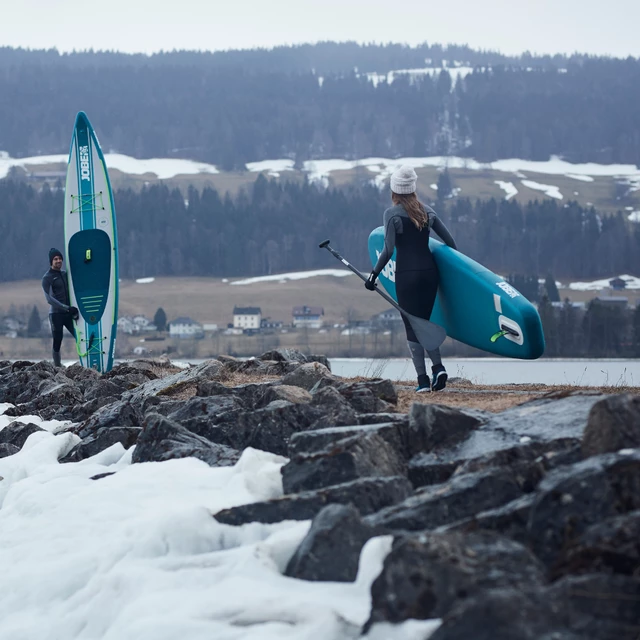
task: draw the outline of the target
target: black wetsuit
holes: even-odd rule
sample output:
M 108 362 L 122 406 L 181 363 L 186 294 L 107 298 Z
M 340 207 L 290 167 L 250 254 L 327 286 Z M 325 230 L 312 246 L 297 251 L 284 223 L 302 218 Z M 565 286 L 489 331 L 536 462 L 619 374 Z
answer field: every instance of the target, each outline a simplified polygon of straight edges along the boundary
M 428 216 L 428 225 L 421 230 L 417 228 L 401 205 L 396 205 L 386 210 L 383 217 L 384 231 L 384 247 L 373 271 L 377 277 L 385 266 L 397 247 L 395 279 L 397 297 L 400 307 L 410 314 L 429 320 L 431 315 L 437 293 L 439 278 L 437 266 L 429 247 L 430 230 L 433 229 L 448 246 L 456 248 L 455 242 L 444 224 L 430 207 L 424 206 Z M 408 342 L 418 343 L 417 338 L 407 319 L 403 316 Z
M 46 299 L 50 306 L 49 317 L 53 338 L 53 348 L 54 352 L 59 352 L 63 336 L 63 328 L 66 327 L 75 340 L 75 334 L 72 316 L 70 310 L 70 301 L 67 274 L 65 270 L 57 270 L 50 268 L 44 275 L 42 279 L 42 286 Z

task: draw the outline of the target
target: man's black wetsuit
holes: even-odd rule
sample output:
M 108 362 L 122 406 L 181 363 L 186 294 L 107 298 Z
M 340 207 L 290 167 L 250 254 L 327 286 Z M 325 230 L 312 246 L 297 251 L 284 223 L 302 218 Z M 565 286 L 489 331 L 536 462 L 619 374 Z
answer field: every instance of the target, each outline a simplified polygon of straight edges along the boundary
M 47 301 L 50 306 L 49 317 L 53 338 L 53 352 L 59 353 L 63 336 L 63 328 L 66 327 L 75 340 L 75 334 L 72 315 L 70 309 L 70 301 L 67 274 L 65 270 L 57 270 L 50 268 L 44 275 L 42 279 L 42 287 Z

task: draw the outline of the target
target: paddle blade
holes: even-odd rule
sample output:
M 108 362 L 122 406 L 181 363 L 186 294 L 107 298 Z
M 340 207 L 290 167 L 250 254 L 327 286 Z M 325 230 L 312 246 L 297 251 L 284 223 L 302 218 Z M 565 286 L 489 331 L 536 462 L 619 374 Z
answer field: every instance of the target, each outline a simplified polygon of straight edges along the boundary
M 446 337 L 446 332 L 444 328 L 425 319 L 421 318 L 405 313 L 406 316 L 421 346 L 428 350 L 433 350 L 438 348 L 444 341 Z

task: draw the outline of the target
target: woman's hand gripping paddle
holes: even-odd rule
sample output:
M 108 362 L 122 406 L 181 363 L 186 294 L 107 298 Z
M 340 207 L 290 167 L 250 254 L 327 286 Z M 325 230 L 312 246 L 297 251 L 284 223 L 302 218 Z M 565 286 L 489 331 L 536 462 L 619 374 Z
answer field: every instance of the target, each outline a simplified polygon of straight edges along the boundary
M 422 318 L 417 317 L 406 312 L 385 292 L 378 288 L 377 283 L 374 290 L 381 295 L 384 299 L 406 317 L 414 331 L 419 342 L 426 350 L 433 350 L 439 347 L 443 342 L 446 337 L 446 332 L 442 327 Z M 355 267 L 352 265 L 330 246 L 330 240 L 326 240 L 319 244 L 319 248 L 326 248 L 329 252 L 362 280 L 367 282 L 367 277 Z

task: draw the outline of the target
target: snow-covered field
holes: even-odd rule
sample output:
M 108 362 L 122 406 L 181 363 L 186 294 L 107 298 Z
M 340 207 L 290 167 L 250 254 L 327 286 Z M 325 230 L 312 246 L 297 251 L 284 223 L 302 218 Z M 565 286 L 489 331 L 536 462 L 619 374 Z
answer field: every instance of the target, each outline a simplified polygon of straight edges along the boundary
M 611 288 L 609 283 L 616 275 L 610 278 L 586 282 L 575 282 L 568 285 L 568 289 L 579 291 L 596 291 Z M 640 289 L 640 277 L 632 276 L 633 275 L 624 274 L 616 277 L 618 277 L 627 283 L 625 289 L 634 290 Z
M 323 269 L 317 270 L 299 272 L 295 272 L 247 278 L 231 282 L 230 285 L 247 285 L 264 282 L 269 282 L 282 283 L 293 280 L 298 280 L 321 276 L 327 276 L 342 277 L 352 275 L 352 272 L 344 269 Z
M 417 168 L 431 167 L 480 171 L 489 169 L 513 175 L 519 178 L 526 178 L 525 172 L 569 177 L 578 180 L 589 182 L 595 177 L 610 177 L 625 181 L 631 190 L 640 190 L 640 169 L 635 165 L 625 165 L 615 164 L 607 165 L 591 163 L 573 164 L 554 156 L 547 161 L 534 161 L 518 159 L 506 159 L 488 163 L 482 163 L 472 159 L 453 156 L 434 156 L 430 157 L 406 157 L 393 159 L 376 157 L 353 160 L 334 159 L 307 161 L 303 164 L 303 170 L 312 181 L 326 182 L 333 172 L 352 170 L 358 167 L 366 168 L 374 182 L 380 186 L 384 184 L 394 170 L 404 164 Z M 153 173 L 160 179 L 167 179 L 180 175 L 190 175 L 202 173 L 220 173 L 215 165 L 180 159 L 136 159 L 125 155 L 108 153 L 106 157 L 107 166 L 131 174 Z M 36 168 L 47 164 L 67 162 L 67 155 L 42 156 L 16 159 L 11 157 L 5 152 L 0 152 L 0 178 L 6 177 L 12 166 Z M 294 162 L 289 159 L 274 159 L 246 164 L 247 171 L 264 172 L 275 177 L 286 171 L 294 171 Z
M 19 420 L 41 424 L 49 431 L 32 434 L 19 453 L 0 460 L 0 640 L 173 640 L 306 639 L 340 640 L 357 636 L 370 611 L 370 586 L 390 548 L 391 537 L 373 538 L 363 549 L 356 583 L 307 582 L 282 576 L 286 564 L 309 528 L 309 522 L 288 521 L 272 525 L 254 523 L 237 527 L 220 524 L 211 515 L 220 509 L 282 495 L 280 467 L 287 459 L 248 448 L 234 467 L 213 468 L 194 458 L 132 465 L 131 454 L 118 444 L 87 460 L 63 465 L 56 461 L 80 439 L 71 434 L 53 435 L 60 423 L 43 423 L 32 415 Z M 437 621 L 411 621 L 395 628 L 375 626 L 368 638 L 427 638 Z M 2 415 L 9 405 L 0 405 L 0 431 L 13 419 Z M 94 475 L 112 472 L 116 474 L 92 481 Z

